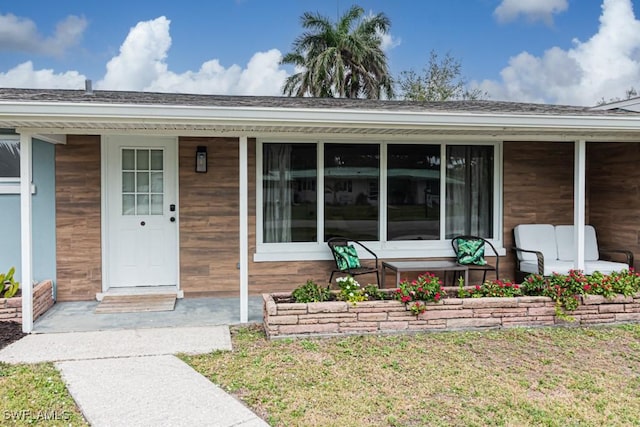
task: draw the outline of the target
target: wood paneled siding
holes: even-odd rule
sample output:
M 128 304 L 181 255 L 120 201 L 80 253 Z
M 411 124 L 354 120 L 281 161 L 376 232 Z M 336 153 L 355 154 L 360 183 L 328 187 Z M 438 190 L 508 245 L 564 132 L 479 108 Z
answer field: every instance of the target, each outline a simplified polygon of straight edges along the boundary
M 96 294 L 101 291 L 101 181 L 100 136 L 84 136 L 68 135 L 66 145 L 57 145 L 55 153 L 56 171 L 56 249 L 57 271 L 57 297 L 58 301 L 93 300 Z
M 573 177 L 574 143 L 536 142 L 505 142 L 504 147 L 503 192 L 504 214 L 504 243 L 508 255 L 500 260 L 500 276 L 507 278 L 514 279 L 515 257 L 511 249 L 514 245 L 513 236 L 513 229 L 516 225 L 534 223 L 573 224 Z
M 238 138 L 182 138 L 179 142 L 179 186 L 180 252 L 180 275 L 181 287 L 186 296 L 222 296 L 239 294 L 239 271 L 236 266 L 239 261 L 239 192 L 238 187 L 239 163 Z M 208 173 L 195 173 L 195 155 L 197 146 L 206 146 L 208 155 Z
M 633 251 L 637 262 L 640 258 L 640 167 L 640 142 L 631 142 L 629 143 L 587 143 L 587 158 L 589 170 L 587 184 L 589 199 L 589 222 L 595 226 L 600 247 L 625 248 Z

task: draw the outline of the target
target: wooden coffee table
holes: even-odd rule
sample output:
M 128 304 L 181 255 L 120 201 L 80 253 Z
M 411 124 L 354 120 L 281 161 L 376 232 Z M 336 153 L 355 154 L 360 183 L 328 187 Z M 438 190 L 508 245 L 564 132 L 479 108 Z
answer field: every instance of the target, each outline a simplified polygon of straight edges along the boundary
M 384 288 L 386 279 L 386 270 L 388 269 L 396 273 L 396 288 L 400 281 L 400 275 L 404 272 L 430 272 L 432 273 L 436 271 L 460 271 L 464 272 L 464 282 L 466 286 L 468 283 L 468 267 L 464 265 L 461 265 L 453 261 L 408 261 L 386 262 L 382 262 L 382 272 L 381 287 Z

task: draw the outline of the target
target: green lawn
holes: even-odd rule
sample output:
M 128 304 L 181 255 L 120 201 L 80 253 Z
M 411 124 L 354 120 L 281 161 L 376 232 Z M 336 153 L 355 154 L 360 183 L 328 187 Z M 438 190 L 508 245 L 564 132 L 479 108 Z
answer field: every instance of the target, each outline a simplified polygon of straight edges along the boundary
M 15 365 L 0 363 L 0 425 L 15 426 L 37 425 L 50 426 L 88 426 L 63 383 L 59 373 L 51 363 Z
M 237 396 L 274 426 L 477 426 L 494 425 L 517 426 L 615 426 L 640 425 L 640 324 L 614 327 L 516 329 L 485 332 L 449 332 L 426 334 L 267 341 L 258 326 L 233 329 L 233 351 L 181 357 L 201 373 Z M 85 424 L 53 364 L 11 366 L 0 363 L 0 425 L 76 426 Z M 29 416 L 13 421 L 11 415 L 27 410 Z M 53 415 L 69 418 L 50 421 L 41 418 Z
M 257 413 L 275 426 L 408 426 L 441 425 L 475 426 L 494 425 L 517 426 L 591 426 L 640 425 L 640 325 L 606 328 L 554 328 L 520 329 L 486 332 L 450 332 L 404 336 L 360 337 L 267 341 L 260 329 L 243 328 L 234 331 L 233 352 L 183 357 L 194 368 L 244 401 Z

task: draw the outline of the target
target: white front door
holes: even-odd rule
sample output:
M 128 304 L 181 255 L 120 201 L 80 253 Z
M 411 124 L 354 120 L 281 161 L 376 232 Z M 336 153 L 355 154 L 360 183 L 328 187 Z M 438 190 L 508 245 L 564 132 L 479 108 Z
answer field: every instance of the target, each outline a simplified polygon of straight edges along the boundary
M 177 138 L 129 136 L 105 136 L 102 143 L 106 145 L 105 167 L 106 175 L 105 187 L 106 231 L 104 236 L 106 240 L 106 287 L 120 287 L 177 285 L 177 242 L 178 222 L 176 158 Z

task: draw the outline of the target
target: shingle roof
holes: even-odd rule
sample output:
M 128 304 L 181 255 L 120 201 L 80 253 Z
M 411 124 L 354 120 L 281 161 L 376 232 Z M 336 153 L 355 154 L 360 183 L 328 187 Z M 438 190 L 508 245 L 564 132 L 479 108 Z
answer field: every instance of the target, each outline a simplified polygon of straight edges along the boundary
M 637 115 L 638 113 L 626 111 L 601 110 L 595 111 L 589 107 L 482 100 L 476 101 L 454 101 L 432 102 L 397 101 L 332 98 L 309 98 L 262 96 L 236 96 L 120 91 L 94 91 L 88 95 L 84 90 L 32 89 L 0 88 L 0 101 L 45 102 L 105 104 L 216 107 L 230 108 L 237 107 L 290 109 L 342 109 L 346 110 L 416 112 L 457 112 L 495 114 L 569 115 Z

